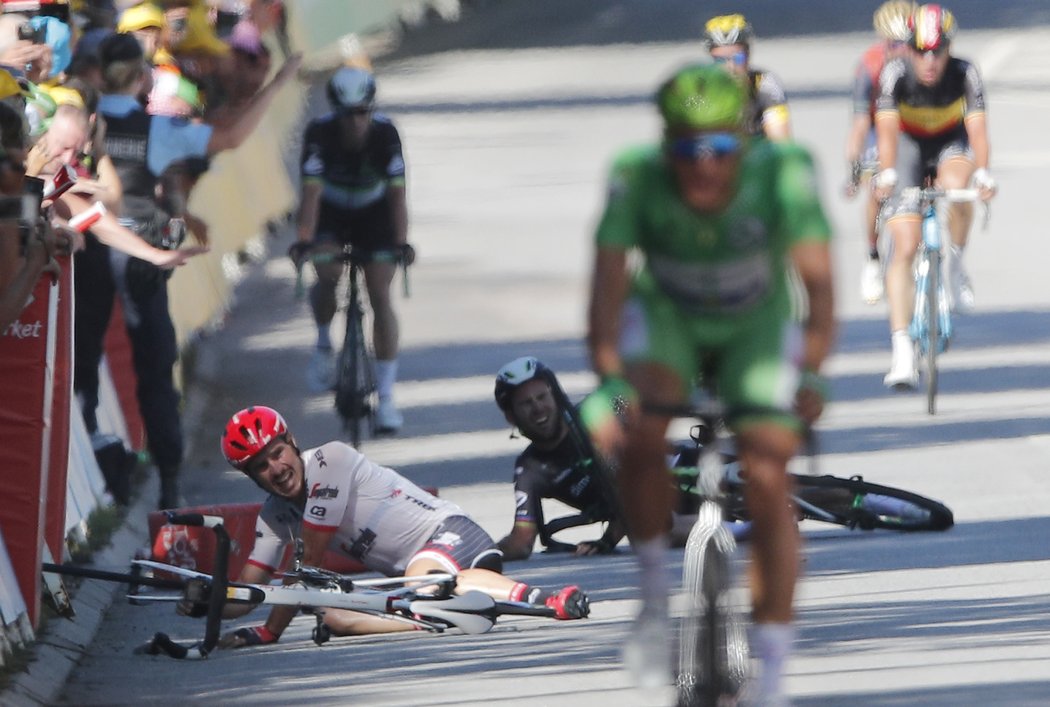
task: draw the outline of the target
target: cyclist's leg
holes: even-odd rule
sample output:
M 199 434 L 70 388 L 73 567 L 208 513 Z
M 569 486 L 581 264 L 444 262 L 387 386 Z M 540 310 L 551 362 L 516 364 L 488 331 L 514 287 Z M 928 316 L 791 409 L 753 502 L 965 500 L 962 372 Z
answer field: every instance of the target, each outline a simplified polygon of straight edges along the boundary
M 790 480 L 785 467 L 799 445 L 799 422 L 791 412 L 800 377 L 798 363 L 801 359 L 802 337 L 797 325 L 778 321 L 775 313 L 757 318 L 722 351 L 722 364 L 718 376 L 719 389 L 731 413 L 731 423 L 737 435 L 739 456 L 745 475 L 745 499 L 751 519 L 751 591 L 755 626 L 753 646 L 755 654 L 762 661 L 761 694 L 771 696 L 780 695 L 779 682 L 783 664 L 792 640 L 793 596 L 798 573 L 800 540 L 794 511 L 789 502 Z
M 368 293 L 370 305 L 373 312 L 373 343 L 377 361 L 392 361 L 397 359 L 399 344 L 399 326 L 390 291 L 397 265 L 393 262 L 381 261 L 373 261 L 364 266 L 365 283 Z M 383 394 L 381 381 L 379 395 Z
M 314 259 L 313 264 L 316 275 L 316 280 L 309 293 L 310 305 L 317 332 L 316 344 L 307 369 L 307 383 L 312 392 L 319 393 L 331 389 L 334 383 L 334 359 L 330 331 L 330 325 L 336 310 L 336 290 L 343 266 L 337 262 L 319 262 Z M 332 234 L 319 231 L 315 241 L 314 255 L 325 255 L 336 254 L 341 251 L 341 246 Z
M 976 166 L 963 129 L 959 136 L 945 144 L 938 155 L 937 172 L 937 184 L 945 189 L 962 189 L 968 187 Z M 960 250 L 966 246 L 973 217 L 973 204 L 968 202 L 950 204 L 948 224 L 951 235 L 952 243 Z
M 329 608 L 325 609 L 324 622 L 334 636 L 365 635 L 416 630 L 416 626 L 402 621 L 364 614 L 355 611 Z
M 899 181 L 890 205 L 887 225 L 892 239 L 892 252 L 886 269 L 886 296 L 889 307 L 889 326 L 891 334 L 892 356 L 890 370 L 884 380 L 886 385 L 912 387 L 918 382 L 912 344 L 908 331 L 914 300 L 913 260 L 921 237 L 921 221 L 917 199 L 903 197 L 901 192 L 908 188 L 921 186 L 924 170 L 924 161 L 921 148 L 915 139 L 905 134 L 900 135 L 897 166 Z

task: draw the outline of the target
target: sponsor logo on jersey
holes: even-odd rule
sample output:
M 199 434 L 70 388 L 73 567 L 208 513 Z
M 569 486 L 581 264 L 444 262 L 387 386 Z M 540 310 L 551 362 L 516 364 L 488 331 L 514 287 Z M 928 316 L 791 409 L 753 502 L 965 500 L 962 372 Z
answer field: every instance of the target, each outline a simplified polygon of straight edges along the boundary
M 328 486 L 322 487 L 320 483 L 315 483 L 311 488 L 309 498 L 326 499 L 334 499 L 338 497 L 339 493 L 339 488 Z
M 325 468 L 327 465 L 322 449 L 315 450 L 314 456 L 317 461 L 320 468 Z
M 406 494 L 406 499 L 426 510 L 431 511 L 436 510 L 436 507 L 425 501 L 421 499 Z
M 590 483 L 590 477 L 584 476 L 571 487 L 571 492 L 574 497 L 580 496 Z
M 325 517 L 327 510 L 325 507 L 318 505 L 313 505 L 309 510 L 309 515 L 313 517 L 321 519 Z
M 309 176 L 318 176 L 323 174 L 324 168 L 324 164 L 323 160 L 319 154 L 313 153 L 307 157 L 302 166 L 302 173 Z
M 516 508 L 523 508 L 526 504 L 528 499 L 528 495 L 525 491 L 516 490 L 514 494 L 515 496 L 515 500 Z

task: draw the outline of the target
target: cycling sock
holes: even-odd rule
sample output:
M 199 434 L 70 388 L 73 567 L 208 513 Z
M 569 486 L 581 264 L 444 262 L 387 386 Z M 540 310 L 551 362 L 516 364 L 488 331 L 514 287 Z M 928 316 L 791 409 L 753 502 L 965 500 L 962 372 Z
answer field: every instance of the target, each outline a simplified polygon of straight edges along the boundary
M 330 337 L 329 324 L 323 324 L 317 323 L 317 340 L 316 347 L 319 349 L 331 350 L 332 346 Z
M 912 350 L 912 342 L 909 334 L 906 328 L 892 331 L 891 338 L 893 355 L 896 357 L 910 355 Z
M 643 606 L 656 605 L 666 605 L 669 597 L 669 581 L 666 565 L 666 555 L 669 544 L 667 536 L 661 535 L 649 540 L 632 543 L 634 552 L 638 561 L 640 572 L 639 584 Z
M 543 604 L 546 600 L 551 595 L 550 591 L 537 587 L 532 587 L 529 585 L 518 581 L 511 589 L 508 597 L 510 601 L 520 601 L 532 604 Z
M 377 393 L 380 400 L 386 400 L 391 398 L 394 384 L 396 379 L 398 362 L 396 358 L 389 360 L 376 360 L 375 364 Z
M 793 624 L 777 623 L 763 623 L 752 626 L 751 646 L 756 657 L 761 661 L 762 667 L 760 678 L 761 681 L 759 695 L 779 695 L 783 665 L 790 651 L 794 638 L 794 628 Z

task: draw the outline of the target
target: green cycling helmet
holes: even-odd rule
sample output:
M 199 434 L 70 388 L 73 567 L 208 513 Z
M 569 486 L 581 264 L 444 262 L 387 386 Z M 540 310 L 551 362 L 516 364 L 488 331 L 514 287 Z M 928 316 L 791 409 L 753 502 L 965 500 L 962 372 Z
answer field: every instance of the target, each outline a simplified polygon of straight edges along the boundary
M 668 129 L 681 128 L 698 130 L 721 129 L 736 129 L 741 126 L 745 107 L 747 103 L 747 90 L 742 80 L 715 64 L 694 64 L 679 70 L 661 86 L 656 95 L 656 103 Z

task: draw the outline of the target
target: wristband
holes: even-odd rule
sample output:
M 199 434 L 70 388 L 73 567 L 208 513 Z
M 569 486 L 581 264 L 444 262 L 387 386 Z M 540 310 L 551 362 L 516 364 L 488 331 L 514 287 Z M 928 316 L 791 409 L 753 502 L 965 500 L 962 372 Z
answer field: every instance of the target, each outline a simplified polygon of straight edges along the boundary
M 584 399 L 579 408 L 580 417 L 581 421 L 588 431 L 592 431 L 606 424 L 609 419 L 615 418 L 620 411 L 637 400 L 637 392 L 621 375 L 604 376 L 599 387 Z
M 802 371 L 799 385 L 799 389 L 804 389 L 812 391 L 818 394 L 822 399 L 827 400 L 829 387 L 825 377 L 814 371 L 808 369 Z

